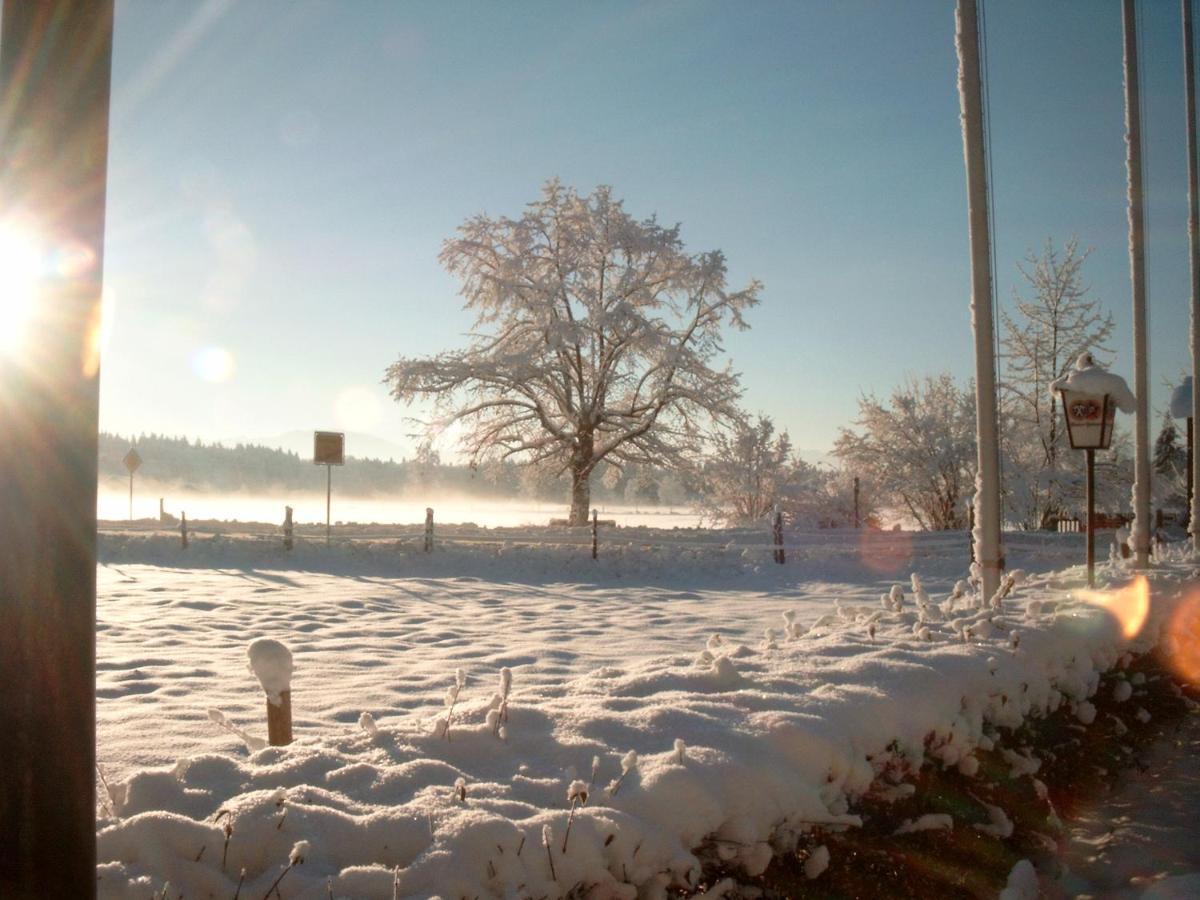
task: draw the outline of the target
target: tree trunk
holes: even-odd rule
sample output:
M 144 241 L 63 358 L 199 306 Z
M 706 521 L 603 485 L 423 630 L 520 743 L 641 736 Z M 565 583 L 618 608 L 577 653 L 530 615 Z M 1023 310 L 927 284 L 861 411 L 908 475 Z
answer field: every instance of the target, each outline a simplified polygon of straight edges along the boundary
M 590 473 L 581 471 L 573 466 L 572 471 L 572 485 L 571 506 L 569 516 L 569 524 L 573 526 L 583 526 L 588 524 L 590 513 L 590 484 L 589 477 Z
M 590 516 L 590 475 L 593 469 L 594 438 L 591 433 L 578 434 L 572 455 L 570 467 L 572 482 L 572 494 L 569 524 L 573 526 L 583 526 L 588 524 Z

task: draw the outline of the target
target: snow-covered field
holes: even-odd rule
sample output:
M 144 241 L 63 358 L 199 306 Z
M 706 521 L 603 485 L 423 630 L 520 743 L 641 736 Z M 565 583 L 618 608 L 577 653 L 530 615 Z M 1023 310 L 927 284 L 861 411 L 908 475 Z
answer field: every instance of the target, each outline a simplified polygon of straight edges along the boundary
M 1085 720 L 1099 672 L 1115 665 L 1129 645 L 1109 612 L 1077 599 L 1081 536 L 1012 536 L 1008 562 L 1033 574 L 997 612 L 946 599 L 967 565 L 964 536 L 845 532 L 791 536 L 786 566 L 774 566 L 762 538 L 748 533 L 620 530 L 606 536 L 599 561 L 566 537 L 525 530 L 448 541 L 426 556 L 408 539 L 302 544 L 286 555 L 274 537 L 202 537 L 183 552 L 171 534 L 101 533 L 98 621 L 98 757 L 107 784 L 99 838 L 101 896 L 144 898 L 170 880 L 175 897 L 232 897 L 244 869 L 242 896 L 262 897 L 295 857 L 303 856 L 279 884 L 284 897 L 561 896 L 626 897 L 695 882 L 701 843 L 753 874 L 813 822 L 854 824 L 848 805 L 896 754 L 918 762 L 926 753 L 965 770 L 993 727 L 1067 703 Z M 246 645 L 260 636 L 282 640 L 293 652 L 294 746 L 250 751 L 265 734 L 265 700 L 246 664 Z M 1155 575 L 1150 635 L 1194 572 L 1180 562 Z M 895 583 L 903 586 L 903 600 L 880 604 Z M 570 794 L 589 793 L 572 820 Z M 1103 570 L 1104 579 L 1128 580 L 1123 571 Z

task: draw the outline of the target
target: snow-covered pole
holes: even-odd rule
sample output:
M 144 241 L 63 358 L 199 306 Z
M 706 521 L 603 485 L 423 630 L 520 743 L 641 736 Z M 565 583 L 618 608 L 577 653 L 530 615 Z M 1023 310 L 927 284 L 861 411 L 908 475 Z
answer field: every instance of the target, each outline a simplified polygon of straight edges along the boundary
M 958 76 L 968 194 L 968 216 L 972 282 L 971 302 L 975 347 L 975 373 L 977 428 L 977 471 L 973 536 L 974 555 L 980 567 L 982 595 L 988 599 L 998 590 L 1003 562 L 1000 545 L 1000 518 L 999 452 L 996 406 L 996 389 L 990 233 L 979 52 L 977 0 L 958 0 L 956 12 L 956 45 L 959 62 Z
M 258 679 L 267 699 L 268 742 L 272 746 L 283 746 L 292 743 L 292 714 L 290 686 L 293 669 L 293 659 L 290 650 L 280 642 L 272 639 L 261 638 L 253 641 L 247 648 L 249 667 Z
M 1192 0 L 1181 0 L 1183 24 L 1188 166 L 1188 188 L 1189 210 L 1188 222 L 1191 281 L 1191 356 L 1194 386 L 1200 378 L 1200 190 L 1198 186 L 1198 169 L 1196 135 L 1196 103 L 1193 35 Z M 1196 493 L 1200 487 L 1200 455 L 1193 451 L 1193 423 L 1200 418 L 1200 393 L 1193 389 L 1191 400 L 1191 411 L 1188 417 L 1189 455 L 1188 461 L 1190 522 L 1189 526 L 1194 550 L 1200 551 L 1200 496 Z
M 1135 446 L 1134 519 L 1131 538 L 1134 546 L 1136 568 L 1146 568 L 1149 562 L 1151 484 L 1150 463 L 1148 353 L 1144 260 L 1144 221 L 1136 17 L 1134 0 L 1122 0 L 1128 193 L 1129 213 L 1129 244 L 1133 301 L 1134 391 L 1136 397 Z

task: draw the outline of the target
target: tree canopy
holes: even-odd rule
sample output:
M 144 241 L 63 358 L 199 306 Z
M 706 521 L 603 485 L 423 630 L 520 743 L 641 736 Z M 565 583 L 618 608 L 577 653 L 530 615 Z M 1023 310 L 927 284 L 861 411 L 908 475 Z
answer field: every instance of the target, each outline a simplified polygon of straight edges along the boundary
M 443 246 L 440 261 L 462 283 L 460 292 L 477 317 L 466 347 L 423 358 L 401 358 L 388 367 L 385 380 L 397 402 L 432 398 L 438 415 L 426 424 L 431 434 L 461 422 L 461 446 L 472 462 L 509 458 L 569 472 L 572 482 L 571 521 L 581 524 L 589 514 L 589 478 L 600 464 L 676 465 L 696 455 L 711 424 L 738 419 L 739 378 L 728 365 L 718 366 L 725 327 L 747 328 L 743 313 L 758 302 L 761 286 L 756 280 L 739 290 L 728 290 L 725 258 L 719 249 L 690 255 L 683 246 L 679 226 L 662 226 L 655 217 L 636 221 L 604 185 L 585 196 L 553 179 L 519 219 L 474 216 Z

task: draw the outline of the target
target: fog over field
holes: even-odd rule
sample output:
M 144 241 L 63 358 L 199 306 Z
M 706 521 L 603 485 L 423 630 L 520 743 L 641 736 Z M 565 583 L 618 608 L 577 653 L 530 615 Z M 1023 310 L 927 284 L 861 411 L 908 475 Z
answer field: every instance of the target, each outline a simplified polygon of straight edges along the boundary
M 424 522 L 426 506 L 435 509 L 435 522 L 447 524 L 473 523 L 485 527 L 501 527 L 548 524 L 552 518 L 565 518 L 568 504 L 527 498 L 483 498 L 460 494 L 443 494 L 422 498 L 409 494 L 398 496 L 339 496 L 336 471 L 330 512 L 333 523 L 415 524 Z M 285 506 L 291 505 L 295 523 L 325 523 L 325 495 L 321 493 L 255 493 L 186 491 L 176 486 L 151 483 L 142 486 L 135 481 L 133 519 L 158 519 L 160 497 L 166 512 L 176 517 L 183 511 L 191 521 L 208 519 L 249 522 L 282 523 Z M 647 525 L 664 528 L 693 528 L 701 525 L 700 514 L 684 506 L 641 506 L 596 504 L 601 517 L 623 526 Z M 129 492 L 110 485 L 102 488 L 98 495 L 97 516 L 102 520 L 123 521 L 129 518 Z

